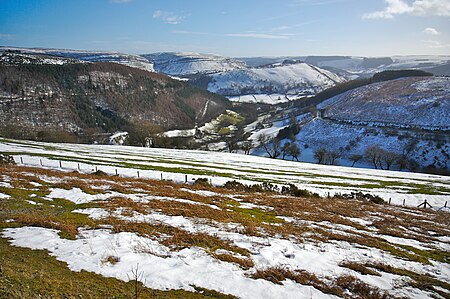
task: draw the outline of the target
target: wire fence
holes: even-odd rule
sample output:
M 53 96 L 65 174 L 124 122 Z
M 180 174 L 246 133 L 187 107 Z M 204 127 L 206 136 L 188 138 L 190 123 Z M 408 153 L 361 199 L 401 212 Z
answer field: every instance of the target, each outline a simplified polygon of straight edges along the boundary
M 85 162 L 81 163 L 72 161 L 67 161 L 39 158 L 38 163 L 35 158 L 26 161 L 21 155 L 15 158 L 16 162 L 24 166 L 37 166 L 45 168 L 58 169 L 72 171 L 77 171 L 81 173 L 96 173 L 100 171 L 110 175 L 132 178 L 140 178 L 171 181 L 173 182 L 186 184 L 195 182 L 197 179 L 201 178 L 205 179 L 206 176 L 196 176 L 180 173 L 167 173 L 150 170 L 138 170 L 134 169 L 117 167 L 108 165 L 98 165 L 86 163 Z M 416 206 L 407 205 L 405 197 L 403 200 L 402 204 L 393 204 L 391 197 L 386 203 L 392 206 L 409 207 L 414 207 L 426 209 L 431 209 L 439 211 L 446 211 L 450 212 L 450 206 L 448 206 L 448 201 L 445 201 L 444 205 L 440 207 L 437 207 L 430 204 L 427 199 Z M 213 177 L 207 177 L 209 184 L 217 186 L 223 185 L 228 179 L 221 178 L 219 183 L 216 179 L 213 183 Z M 330 197 L 329 192 L 327 197 Z

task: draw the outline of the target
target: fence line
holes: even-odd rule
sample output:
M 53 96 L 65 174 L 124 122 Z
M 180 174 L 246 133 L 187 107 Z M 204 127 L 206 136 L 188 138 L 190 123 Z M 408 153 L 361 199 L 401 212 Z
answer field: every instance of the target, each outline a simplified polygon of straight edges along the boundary
M 54 160 L 48 159 L 51 161 L 56 161 L 60 169 L 75 170 L 83 174 L 80 163 L 75 162 L 71 161 L 64 161 L 67 162 L 65 165 L 62 160 Z M 39 165 L 32 163 L 25 163 L 23 157 L 19 156 L 20 164 L 25 165 L 46 167 L 43 162 L 41 158 L 39 158 Z M 427 208 L 434 209 L 428 202 L 425 198 L 424 202 L 420 203 L 416 208 Z M 84 164 L 91 165 L 96 168 L 90 168 L 88 171 L 92 171 L 95 169 L 95 172 L 102 171 L 99 166 L 87 163 L 82 163 Z M 188 174 L 178 174 L 178 176 L 184 177 L 184 183 L 187 184 L 189 183 Z M 387 204 L 394 206 L 406 206 L 405 198 L 404 197 L 402 205 L 391 204 L 391 198 L 389 198 Z M 450 212 L 450 207 L 447 207 L 448 202 L 446 201 L 444 205 L 441 208 L 435 209 L 439 211 L 448 209 Z M 66 167 L 68 163 L 77 163 L 75 169 L 70 167 Z M 117 167 L 113 169 L 116 176 L 122 176 L 119 172 Z M 140 170 L 136 170 L 136 178 L 141 178 Z M 122 173 L 123 177 L 130 177 L 134 178 L 135 176 L 131 175 L 132 176 Z M 163 181 L 163 171 L 160 174 L 160 180 Z M 149 177 L 147 178 L 156 180 L 158 176 L 157 175 L 154 177 Z M 212 186 L 213 184 L 211 176 L 208 181 Z M 190 181 L 194 181 L 198 178 L 192 177 Z M 55 165 L 47 165 L 51 168 L 55 168 Z M 183 184 L 183 178 L 177 181 Z M 328 191 L 328 197 L 330 197 L 330 193 Z M 166 181 L 174 181 L 170 179 Z M 106 170 L 105 173 L 109 174 Z M 414 207 L 413 205 L 409 207 Z M 156 171 L 153 172 L 157 173 Z

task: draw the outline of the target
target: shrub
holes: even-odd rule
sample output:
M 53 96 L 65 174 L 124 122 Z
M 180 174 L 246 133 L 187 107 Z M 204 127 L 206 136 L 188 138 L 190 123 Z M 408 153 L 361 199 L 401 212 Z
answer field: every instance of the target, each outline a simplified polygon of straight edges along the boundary
M 0 153 L 0 164 L 8 164 L 12 165 L 16 164 L 12 156 L 11 155 L 3 154 Z
M 211 185 L 208 179 L 206 178 L 199 178 L 194 181 L 194 185 L 199 186 L 211 186 Z

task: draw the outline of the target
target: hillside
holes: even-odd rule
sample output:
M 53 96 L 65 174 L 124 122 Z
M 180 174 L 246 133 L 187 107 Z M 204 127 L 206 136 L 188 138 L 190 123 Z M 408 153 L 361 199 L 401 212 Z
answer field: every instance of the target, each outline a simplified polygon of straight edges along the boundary
M 11 52 L 32 57 L 41 56 L 45 56 L 49 59 L 59 59 L 63 60 L 68 59 L 90 62 L 113 62 L 148 71 L 154 71 L 153 64 L 142 56 L 136 55 L 113 52 L 91 51 L 72 50 L 64 49 L 27 48 L 3 47 L 0 46 L 0 53 Z
M 384 82 L 372 84 L 349 91 L 325 101 L 316 106 L 323 118 L 353 123 L 364 123 L 368 124 L 375 123 L 382 125 L 394 127 L 414 127 L 435 130 L 442 130 L 446 131 L 450 130 L 450 78 L 446 77 L 442 77 L 422 78 L 418 77 L 416 78 L 405 78 Z
M 312 95 L 328 87 L 344 81 L 341 77 L 328 71 L 300 62 L 286 63 L 271 65 L 259 68 L 255 68 L 242 70 L 236 70 L 215 74 L 211 76 L 211 83 L 208 84 L 208 90 L 220 94 L 230 96 L 235 96 L 251 94 L 288 94 L 300 96 Z
M 111 133 L 117 130 L 131 129 L 137 132 L 150 124 L 156 125 L 165 129 L 178 128 L 190 128 L 208 121 L 225 111 L 230 105 L 225 98 L 195 88 L 166 76 L 113 63 L 73 63 L 60 65 L 46 64 L 19 64 L 1 63 L 0 69 L 0 123 L 4 134 L 12 133 L 11 128 L 16 127 L 17 134 L 31 135 L 48 131 L 64 131 L 79 135 L 95 132 L 100 133 Z
M 337 56 L 317 56 L 283 57 L 256 57 L 238 58 L 246 63 L 250 66 L 255 67 L 281 62 L 285 60 L 301 60 L 313 65 L 347 76 L 348 78 L 365 77 L 373 75 L 375 73 L 390 70 L 415 69 L 431 72 L 436 75 L 450 75 L 450 56 L 446 55 L 440 56 L 429 56 L 423 55 L 421 56 L 402 56 L 380 57 Z
M 0 255 L 2 270 L 0 281 L 13 287 L 0 289 L 0 296 L 12 297 L 16 294 L 49 294 L 129 297 L 137 292 L 120 280 L 129 281 L 142 291 L 142 297 L 187 298 L 201 297 L 224 298 L 226 293 L 238 298 L 297 298 L 301 297 L 326 298 L 433 298 L 446 295 L 450 289 L 448 282 L 449 272 L 448 212 L 439 209 L 449 194 L 447 177 L 372 171 L 269 160 L 265 158 L 209 152 L 162 150 L 125 147 L 51 144 L 0 140 L 0 151 L 13 153 L 15 161 L 29 166 L 0 165 L 0 252 L 10 253 Z M 323 190 L 324 185 L 335 189 L 338 185 L 353 184 L 353 188 L 372 191 L 394 199 L 390 205 L 377 198 L 361 194 L 320 196 L 286 185 L 288 181 L 301 188 L 304 182 L 313 181 Z M 429 200 L 436 210 L 410 208 L 420 198 Z M 253 184 L 258 181 L 265 181 L 262 185 L 246 186 L 232 180 Z M 283 194 L 271 182 L 284 185 Z M 406 196 L 406 207 L 401 203 Z M 209 178 L 216 187 L 209 185 Z
M 170 75 L 183 78 L 193 85 L 226 96 L 235 102 L 277 104 L 290 101 L 302 96 L 313 95 L 326 88 L 346 80 L 346 78 L 326 70 L 294 60 L 284 60 L 262 66 L 252 67 L 239 60 L 216 55 L 192 53 L 157 53 L 142 55 L 154 63 L 156 71 Z
M 356 165 L 371 168 L 375 167 L 402 170 L 424 171 L 434 173 L 449 173 L 450 150 L 449 117 L 450 113 L 449 98 L 449 77 L 430 77 L 426 76 L 403 78 L 381 82 L 377 82 L 353 89 L 323 101 L 313 108 L 305 104 L 271 115 L 260 114 L 259 120 L 244 128 L 249 140 L 260 147 L 253 150 L 252 154 L 268 156 L 268 152 L 260 146 L 259 137 L 263 135 L 280 140 L 278 152 L 282 158 L 282 146 L 291 142 L 298 145 L 301 154 L 299 159 L 303 161 L 329 164 L 328 158 L 320 159 L 332 155 L 336 157 L 332 164 L 349 166 Z M 377 152 L 372 160 L 370 150 Z M 396 73 L 380 73 L 379 77 Z M 311 98 L 310 103 L 317 103 L 316 98 Z M 288 153 L 286 159 L 294 159 Z
M 182 77 L 198 74 L 209 74 L 243 68 L 246 66 L 243 62 L 234 59 L 212 54 L 186 53 L 155 53 L 153 54 L 147 54 L 142 56 L 153 62 L 156 71 L 170 75 Z

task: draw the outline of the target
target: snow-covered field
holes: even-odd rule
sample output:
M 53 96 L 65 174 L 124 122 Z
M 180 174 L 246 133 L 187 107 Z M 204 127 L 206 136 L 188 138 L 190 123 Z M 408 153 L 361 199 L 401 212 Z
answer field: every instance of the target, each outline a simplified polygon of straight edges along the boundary
M 266 159 L 209 153 L 168 151 L 98 146 L 48 145 L 26 142 L 22 144 L 2 141 L 1 151 L 23 151 L 15 160 L 38 161 L 36 154 L 47 154 L 43 167 L 0 166 L 0 203 L 11 216 L 2 224 L 7 227 L 0 234 L 15 246 L 47 250 L 50 255 L 66 263 L 72 271 L 84 270 L 127 281 L 133 277 L 133 271 L 139 271 L 139 279 L 149 288 L 162 290 L 181 289 L 193 291 L 195 286 L 245 298 L 390 298 L 394 296 L 410 298 L 443 298 L 450 290 L 450 276 L 449 257 L 450 243 L 447 213 L 376 204 L 350 199 L 303 198 L 267 193 L 252 193 L 201 186 L 100 175 L 88 175 L 67 171 L 73 160 L 112 164 L 128 156 L 127 161 L 136 165 L 168 164 L 181 167 L 181 159 L 191 168 L 201 169 L 200 164 L 211 164 L 207 169 L 215 169 L 208 159 L 209 155 L 222 170 L 240 165 L 244 172 L 248 165 L 245 160 L 256 166 L 251 169 L 263 176 L 286 171 L 285 177 L 294 176 L 287 171 L 294 164 L 270 161 Z M 410 174 L 408 178 L 396 177 L 395 173 L 359 173 L 354 169 L 352 175 L 391 181 L 447 185 L 446 178 Z M 309 175 L 321 173 L 328 175 L 344 172 L 341 168 L 312 167 L 296 163 Z M 67 158 L 63 163 L 64 171 L 43 169 L 57 161 L 52 161 L 58 154 Z M 131 175 L 135 169 L 120 168 L 120 173 Z M 80 162 L 81 169 L 87 172 L 89 164 Z M 153 173 L 141 170 L 141 174 L 150 177 Z M 102 166 L 101 170 L 110 172 L 112 167 Z M 43 209 L 49 216 L 40 214 Z M 343 181 L 335 177 L 334 182 Z M 52 219 L 50 229 L 48 219 Z
M 435 208 L 440 208 L 449 200 L 450 190 L 450 178 L 425 174 L 333 166 L 329 166 L 270 159 L 262 157 L 216 152 L 116 146 L 94 145 L 49 144 L 27 141 L 15 141 L 0 139 L 0 152 L 7 152 L 12 154 L 17 162 L 32 165 L 40 166 L 41 162 L 47 168 L 59 168 L 61 162 L 64 169 L 91 171 L 97 168 L 111 174 L 118 173 L 125 176 L 158 179 L 162 177 L 177 182 L 191 181 L 199 177 L 206 178 L 216 185 L 222 185 L 231 180 L 236 180 L 248 183 L 268 182 L 281 185 L 292 183 L 300 188 L 315 192 L 323 196 L 355 192 L 369 193 L 380 196 L 393 204 L 405 204 L 409 206 L 417 206 L 426 200 Z

